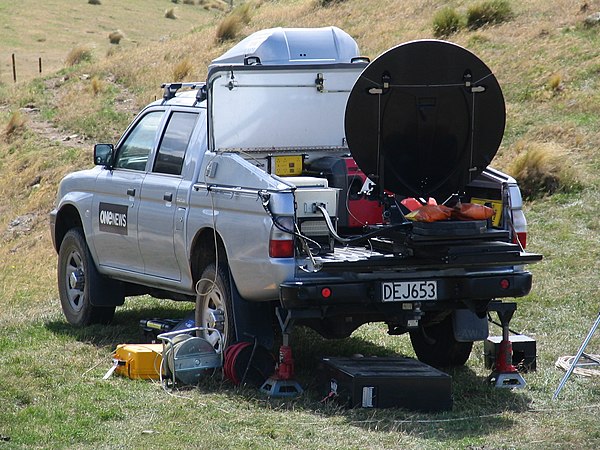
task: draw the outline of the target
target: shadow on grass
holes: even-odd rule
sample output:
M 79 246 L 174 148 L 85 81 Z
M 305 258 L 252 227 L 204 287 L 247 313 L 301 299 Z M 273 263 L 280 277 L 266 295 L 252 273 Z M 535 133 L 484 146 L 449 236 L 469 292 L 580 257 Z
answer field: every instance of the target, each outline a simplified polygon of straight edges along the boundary
M 186 387 L 185 390 L 199 389 L 204 394 L 217 393 L 245 402 L 264 405 L 266 411 L 277 411 L 283 413 L 300 409 L 321 417 L 333 418 L 368 431 L 398 432 L 416 435 L 442 443 L 456 439 L 483 436 L 501 431 L 508 432 L 517 422 L 504 413 L 510 412 L 515 413 L 526 412 L 531 400 L 525 392 L 491 388 L 484 379 L 467 366 L 446 371 L 452 378 L 454 405 L 452 411 L 433 413 L 424 413 L 395 408 L 383 409 L 360 408 L 348 409 L 334 402 L 325 404 L 321 401 L 327 393 L 326 387 L 320 384 L 317 377 L 319 361 L 326 356 L 348 357 L 357 354 L 368 356 L 405 356 L 389 348 L 355 336 L 339 340 L 328 340 L 307 329 L 299 327 L 294 330 L 292 338 L 296 367 L 296 377 L 306 392 L 296 399 L 269 398 L 254 387 L 235 387 L 227 380 L 222 380 L 219 375 L 203 378 L 198 387 Z M 74 327 L 63 321 L 53 321 L 46 324 L 47 329 L 56 334 L 69 336 L 79 341 L 98 346 L 113 346 L 125 342 L 143 342 L 138 320 L 152 318 L 184 318 L 190 311 L 162 306 L 151 306 L 128 310 L 117 310 L 114 321 L 109 325 L 96 325 L 83 328 Z
M 311 331 L 300 329 L 295 331 L 293 336 L 297 379 L 305 390 L 303 395 L 296 399 L 280 398 L 269 398 L 252 387 L 234 387 L 230 382 L 212 378 L 202 379 L 199 388 L 202 392 L 219 392 L 231 397 L 255 404 L 264 404 L 265 410 L 281 412 L 303 410 L 321 417 L 331 418 L 365 430 L 385 433 L 394 432 L 416 435 L 442 443 L 447 441 L 452 443 L 461 438 L 474 438 L 504 431 L 509 433 L 517 422 L 505 413 L 525 413 L 532 399 L 525 392 L 494 388 L 487 384 L 486 379 L 468 367 L 463 367 L 443 370 L 451 376 L 454 402 L 452 411 L 424 413 L 397 408 L 376 409 L 370 408 L 346 408 L 335 402 L 326 403 L 322 401 L 327 393 L 327 386 L 319 382 L 317 375 L 320 358 L 327 356 L 351 356 L 358 353 L 369 356 L 407 356 L 359 337 L 352 337 L 340 340 L 325 340 Z
M 159 305 L 134 309 L 117 309 L 113 321 L 107 325 L 101 325 L 97 324 L 84 327 L 76 327 L 64 321 L 51 321 L 46 323 L 45 326 L 48 330 L 56 334 L 69 336 L 78 341 L 101 347 L 110 346 L 115 346 L 122 343 L 142 343 L 147 342 L 144 338 L 139 322 L 143 319 L 163 318 L 182 319 L 192 312 L 167 306 L 163 306 Z

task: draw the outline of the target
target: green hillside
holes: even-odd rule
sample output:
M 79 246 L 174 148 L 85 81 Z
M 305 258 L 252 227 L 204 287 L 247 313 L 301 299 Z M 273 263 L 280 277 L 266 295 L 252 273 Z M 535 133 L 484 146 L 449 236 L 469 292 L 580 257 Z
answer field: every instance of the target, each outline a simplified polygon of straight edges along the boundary
M 574 354 L 600 309 L 600 25 L 585 25 L 585 18 L 600 11 L 600 0 L 507 1 L 512 14 L 497 23 L 475 28 L 464 27 L 444 37 L 473 51 L 494 71 L 503 89 L 507 107 L 506 135 L 493 165 L 515 174 L 533 195 L 524 208 L 529 222 L 528 249 L 544 254 L 544 261 L 534 266 L 533 293 L 521 300 L 511 327 L 537 339 L 538 371 L 526 375 L 527 389 L 516 392 L 490 389 L 483 383 L 488 371 L 483 367 L 482 346 L 477 344 L 466 367 L 452 372 L 455 403 L 452 413 L 420 414 L 398 410 L 345 410 L 321 404 L 315 391 L 297 400 L 269 401 L 250 389 L 235 389 L 215 378 L 199 388 L 168 395 L 156 384 L 118 378 L 102 381 L 116 344 L 139 339 L 139 318 L 183 316 L 192 305 L 142 298 L 128 300 L 111 326 L 73 329 L 62 318 L 56 285 L 56 256 L 49 237 L 47 215 L 51 211 L 59 179 L 70 171 L 90 166 L 93 142 L 115 142 L 138 109 L 161 94 L 161 82 L 204 80 L 208 63 L 251 32 L 276 26 L 297 27 L 336 25 L 355 37 L 363 54 L 373 58 L 390 47 L 413 39 L 434 38 L 434 17 L 444 7 L 451 7 L 463 19 L 480 1 L 409 0 L 273 0 L 235 1 L 232 13 L 221 0 L 172 1 L 168 0 L 104 0 L 93 6 L 86 0 L 0 1 L 0 313 L 0 448 L 158 448 L 457 448 L 480 449 L 513 448 L 599 448 L 600 383 L 597 377 L 572 377 L 557 403 L 550 399 L 563 373 L 553 365 L 559 356 Z M 330 342 L 298 329 L 294 339 L 300 380 L 311 388 L 314 355 L 337 354 L 414 355 L 407 337 L 388 337 L 383 327 L 367 324 L 346 340 Z M 14 85 L 9 55 L 16 54 L 20 81 Z M 124 34 L 119 44 L 110 44 L 108 34 L 119 29 Z M 69 54 L 84 58 L 72 66 L 65 63 Z M 600 353 L 599 337 L 590 344 L 590 352 Z M 42 77 L 37 74 L 38 57 L 45 61 Z M 175 19 L 165 18 L 165 11 L 175 7 Z M 227 30 L 234 38 L 219 39 Z

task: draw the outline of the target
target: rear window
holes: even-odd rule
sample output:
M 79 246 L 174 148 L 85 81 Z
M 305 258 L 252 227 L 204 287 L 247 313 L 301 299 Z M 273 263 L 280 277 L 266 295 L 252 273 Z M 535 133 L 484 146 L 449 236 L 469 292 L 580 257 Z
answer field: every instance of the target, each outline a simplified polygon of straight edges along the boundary
M 174 112 L 170 118 L 159 146 L 153 172 L 176 175 L 180 175 L 182 170 L 183 162 L 188 145 L 198 117 L 198 113 L 184 112 Z

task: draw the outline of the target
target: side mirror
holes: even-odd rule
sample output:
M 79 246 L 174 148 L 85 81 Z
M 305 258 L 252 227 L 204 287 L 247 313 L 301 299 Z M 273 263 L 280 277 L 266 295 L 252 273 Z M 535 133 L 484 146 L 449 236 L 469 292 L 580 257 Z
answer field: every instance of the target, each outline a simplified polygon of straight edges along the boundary
M 114 148 L 113 144 L 95 144 L 94 149 L 94 165 L 102 165 L 108 168 L 112 168 L 113 161 L 114 155 Z

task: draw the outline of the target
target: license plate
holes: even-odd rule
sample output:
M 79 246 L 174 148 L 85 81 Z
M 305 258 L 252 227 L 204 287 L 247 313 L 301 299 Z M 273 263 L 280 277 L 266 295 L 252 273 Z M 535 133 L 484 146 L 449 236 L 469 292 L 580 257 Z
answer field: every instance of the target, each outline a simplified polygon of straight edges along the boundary
M 382 295 L 382 301 L 385 302 L 423 300 L 437 300 L 437 281 L 418 281 L 402 282 L 398 281 L 396 282 L 383 282 L 381 291 Z

